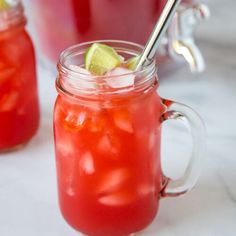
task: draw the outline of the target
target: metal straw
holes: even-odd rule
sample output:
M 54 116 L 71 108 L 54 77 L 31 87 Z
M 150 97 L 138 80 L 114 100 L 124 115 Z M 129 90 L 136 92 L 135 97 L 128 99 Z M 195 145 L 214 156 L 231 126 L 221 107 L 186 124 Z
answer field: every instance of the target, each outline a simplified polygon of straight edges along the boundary
M 136 67 L 136 71 L 141 69 L 141 68 L 149 63 L 154 57 L 157 49 L 163 36 L 166 31 L 173 16 L 181 0 L 168 0 L 161 14 L 153 31 L 142 53 L 138 63 Z

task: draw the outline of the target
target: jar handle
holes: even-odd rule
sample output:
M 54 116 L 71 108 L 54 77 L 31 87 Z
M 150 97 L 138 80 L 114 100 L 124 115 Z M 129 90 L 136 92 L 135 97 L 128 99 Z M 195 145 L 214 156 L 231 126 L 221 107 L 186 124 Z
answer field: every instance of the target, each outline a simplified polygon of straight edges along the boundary
M 205 129 L 204 124 L 202 120 L 196 112 L 187 106 L 179 103 L 163 99 L 162 100 L 165 107 L 166 105 L 166 110 L 162 117 L 163 122 L 171 119 L 183 121 L 187 121 L 187 125 L 190 129 L 190 132 L 192 136 L 193 141 L 193 145 L 191 157 L 184 174 L 182 177 L 176 180 L 171 180 L 169 177 L 163 176 L 164 180 L 165 180 L 161 194 L 162 197 L 172 197 L 179 196 L 186 193 L 194 187 L 200 175 L 203 155 L 205 150 Z

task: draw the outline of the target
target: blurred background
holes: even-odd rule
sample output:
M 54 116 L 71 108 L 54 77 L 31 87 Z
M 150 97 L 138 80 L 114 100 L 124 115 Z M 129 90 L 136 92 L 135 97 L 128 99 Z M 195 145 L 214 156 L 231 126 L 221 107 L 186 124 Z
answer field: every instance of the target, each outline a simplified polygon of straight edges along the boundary
M 160 51 L 159 80 L 160 84 L 159 92 L 162 97 L 174 100 L 188 105 L 198 112 L 205 122 L 207 133 L 207 151 L 204 159 L 202 175 L 196 188 L 190 193 L 184 197 L 176 199 L 163 199 L 158 217 L 143 235 L 157 236 L 184 235 L 219 236 L 223 235 L 234 236 L 236 232 L 236 125 L 235 121 L 236 109 L 236 2 L 232 0 L 205 0 L 204 2 L 209 8 L 212 16 L 207 20 L 201 20 L 196 26 L 194 33 L 195 42 L 202 54 L 206 65 L 205 70 L 201 73 L 192 73 L 186 60 L 178 55 L 174 58 L 165 57 L 165 46 Z M 51 34 L 55 33 L 58 42 L 62 42 L 65 35 L 58 36 L 56 27 L 53 22 L 51 6 L 61 4 L 65 1 L 43 1 L 45 5 L 39 6 L 36 0 L 24 0 L 25 11 L 28 21 L 27 28 L 33 40 L 36 50 L 38 79 L 41 110 L 41 124 L 38 133 L 24 149 L 6 154 L 1 154 L 0 159 L 0 236 L 33 236 L 68 236 L 78 235 L 64 221 L 60 215 L 57 200 L 55 166 L 54 158 L 52 124 L 52 114 L 56 93 L 54 84 L 56 76 L 56 53 L 50 53 L 55 45 L 49 44 L 45 37 L 49 37 L 49 32 L 41 30 L 43 26 L 37 22 L 42 22 L 41 16 L 50 27 Z M 186 167 L 185 163 L 191 149 L 191 144 L 189 136 L 182 126 L 169 121 L 163 128 L 162 157 L 163 166 L 166 174 L 174 178 L 180 177 Z M 70 19 L 62 17 L 59 22 L 59 26 Z M 203 63 L 200 58 L 199 66 L 200 70 Z M 63 12 L 67 12 L 67 6 Z M 69 43 L 76 39 L 72 39 Z

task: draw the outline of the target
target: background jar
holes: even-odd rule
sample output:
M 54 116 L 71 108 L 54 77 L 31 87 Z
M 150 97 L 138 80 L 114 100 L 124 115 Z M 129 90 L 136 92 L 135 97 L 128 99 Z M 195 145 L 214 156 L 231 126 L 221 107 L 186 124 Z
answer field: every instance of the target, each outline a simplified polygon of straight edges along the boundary
M 5 9 L 0 10 L 0 131 L 0 151 L 7 151 L 15 148 L 29 141 L 36 132 L 39 124 L 39 107 L 36 74 L 36 68 L 34 48 L 30 37 L 25 29 L 26 21 L 23 11 L 23 7 L 20 1 L 15 1 Z

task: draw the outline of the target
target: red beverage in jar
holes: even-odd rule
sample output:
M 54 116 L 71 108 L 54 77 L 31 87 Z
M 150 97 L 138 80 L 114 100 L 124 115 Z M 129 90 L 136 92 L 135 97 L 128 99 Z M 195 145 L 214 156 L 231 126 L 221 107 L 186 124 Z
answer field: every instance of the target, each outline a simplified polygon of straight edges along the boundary
M 126 95 L 119 101 L 111 98 L 109 106 L 105 108 L 85 106 L 75 101 L 71 101 L 63 95 L 58 96 L 55 109 L 55 123 L 56 149 L 60 206 L 65 219 L 76 229 L 90 235 L 103 236 L 110 235 L 119 236 L 138 231 L 146 227 L 153 219 L 156 214 L 158 206 L 158 196 L 161 188 L 160 183 L 161 174 L 160 165 L 160 140 L 159 133 L 160 123 L 157 119 L 157 114 L 161 114 L 162 110 L 159 98 L 155 92 L 156 85 L 149 94 L 137 99 L 135 94 Z
M 27 142 L 35 133 L 38 127 L 39 121 L 39 110 L 36 77 L 35 60 L 34 49 L 30 37 L 24 28 L 25 24 L 25 19 L 23 13 L 23 9 L 21 4 L 17 4 L 7 9 L 0 10 L 0 92 L 0 151 L 9 150 Z

